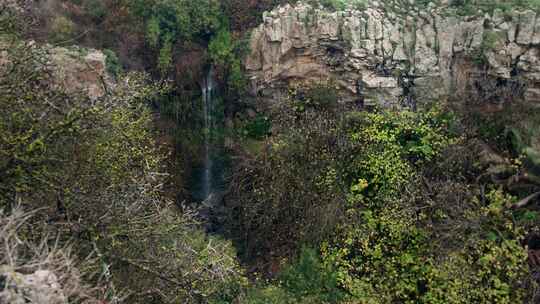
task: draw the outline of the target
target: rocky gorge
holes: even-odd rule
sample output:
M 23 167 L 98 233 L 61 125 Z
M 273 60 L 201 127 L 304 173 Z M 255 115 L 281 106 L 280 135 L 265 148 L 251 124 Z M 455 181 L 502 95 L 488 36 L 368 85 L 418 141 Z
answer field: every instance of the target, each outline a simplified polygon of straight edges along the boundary
M 540 102 L 540 0 L 207 0 L 139 0 L 135 1 L 69 0 L 0 0 L 0 167 L 0 303 L 189 303 L 198 304 L 457 303 L 536 303 L 540 302 Z

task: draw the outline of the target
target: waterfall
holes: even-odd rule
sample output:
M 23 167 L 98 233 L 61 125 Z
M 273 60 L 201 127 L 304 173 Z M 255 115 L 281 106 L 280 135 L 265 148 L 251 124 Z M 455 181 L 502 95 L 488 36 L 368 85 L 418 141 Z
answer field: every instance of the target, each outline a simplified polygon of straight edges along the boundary
M 198 133 L 201 137 L 199 149 L 200 155 L 193 167 L 191 185 L 191 193 L 194 201 L 202 202 L 205 206 L 214 206 L 220 203 L 226 186 L 225 181 L 225 176 L 229 170 L 228 155 L 224 148 L 224 136 L 223 103 L 215 76 L 215 70 L 211 67 L 205 76 L 201 81 L 201 125 Z
M 202 95 L 204 122 L 204 158 L 202 180 L 202 196 L 203 200 L 207 199 L 211 194 L 213 190 L 212 187 L 213 163 L 212 156 L 212 135 L 215 125 L 213 117 L 214 105 L 214 90 L 215 86 L 213 76 L 214 73 L 213 68 L 210 68 L 203 83 L 203 90 Z

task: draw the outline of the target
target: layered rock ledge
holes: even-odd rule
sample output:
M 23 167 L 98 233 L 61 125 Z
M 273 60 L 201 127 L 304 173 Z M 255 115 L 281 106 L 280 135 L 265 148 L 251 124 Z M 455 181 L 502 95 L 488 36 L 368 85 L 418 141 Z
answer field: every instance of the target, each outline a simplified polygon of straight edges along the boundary
M 252 83 L 252 93 L 279 100 L 279 92 L 293 81 L 319 81 L 332 77 L 344 90 L 350 99 L 360 98 L 368 104 L 394 104 L 412 100 L 423 103 L 444 99 L 469 91 L 495 103 L 502 103 L 505 98 L 522 97 L 529 101 L 540 105 L 540 14 L 530 11 L 506 13 L 496 9 L 491 15 L 462 17 L 452 14 L 448 9 L 430 4 L 426 7 L 399 11 L 376 3 L 363 10 L 348 9 L 343 11 L 333 12 L 304 3 L 282 6 L 264 14 L 262 24 L 252 31 L 250 42 L 250 52 L 244 63 Z

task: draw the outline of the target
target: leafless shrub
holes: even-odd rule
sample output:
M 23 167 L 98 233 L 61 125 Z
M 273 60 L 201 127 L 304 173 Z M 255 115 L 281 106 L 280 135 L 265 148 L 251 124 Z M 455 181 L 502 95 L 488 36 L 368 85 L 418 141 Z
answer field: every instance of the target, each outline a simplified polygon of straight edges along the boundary
M 25 212 L 21 206 L 17 206 L 9 212 L 0 211 L 0 278 L 0 302 L 5 301 L 17 303 L 23 299 L 28 299 L 35 303 L 95 303 L 99 303 L 103 295 L 107 293 L 108 289 L 105 284 L 92 286 L 84 281 L 90 279 L 90 275 L 81 273 L 80 267 L 85 267 L 85 263 L 94 262 L 91 256 L 84 261 L 79 261 L 72 253 L 71 246 L 60 244 L 58 237 L 52 237 L 43 230 L 36 232 L 34 226 L 30 225 L 30 220 L 39 210 L 31 212 Z

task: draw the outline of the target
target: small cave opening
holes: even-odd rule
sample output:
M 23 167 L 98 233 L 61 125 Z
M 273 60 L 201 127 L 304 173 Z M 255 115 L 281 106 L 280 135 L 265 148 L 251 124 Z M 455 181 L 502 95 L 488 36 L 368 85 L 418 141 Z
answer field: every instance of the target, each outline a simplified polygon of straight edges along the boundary
M 475 78 L 471 84 L 473 90 L 472 92 L 478 101 L 482 101 L 500 104 L 523 98 L 525 90 L 524 84 L 518 79 L 513 78 L 491 77 L 485 76 Z
M 539 267 L 540 265 L 540 234 L 532 234 L 527 237 L 526 243 L 528 248 L 528 258 L 529 264 L 533 267 Z
M 517 77 L 519 74 L 519 70 L 517 66 L 518 65 L 514 65 L 512 68 L 512 70 L 510 72 L 510 76 L 513 77 Z
M 333 45 L 330 45 L 326 47 L 326 53 L 333 56 L 340 55 L 344 54 L 343 50 L 338 47 Z
M 388 77 L 391 76 L 392 73 L 390 68 L 387 66 L 386 62 L 380 62 L 382 63 L 377 63 L 375 66 L 375 72 L 378 73 L 376 74 L 384 77 Z
M 532 235 L 528 237 L 527 243 L 529 250 L 538 251 L 540 250 L 540 234 L 538 235 Z
M 345 54 L 342 48 L 338 45 L 330 45 L 326 46 L 326 61 L 329 66 L 337 67 L 343 63 L 345 56 Z
M 402 90 L 401 101 L 400 99 L 401 105 L 413 111 L 417 110 L 416 94 L 415 87 L 415 81 L 416 77 L 413 75 L 407 73 L 399 75 L 398 80 L 398 84 Z
M 499 87 L 504 87 L 508 85 L 508 80 L 504 78 L 497 78 L 496 81 L 496 87 L 501 88 Z

